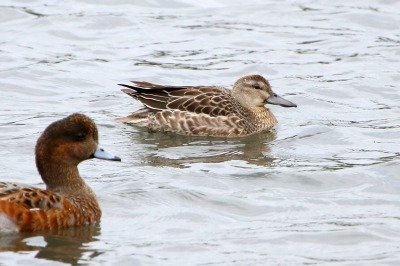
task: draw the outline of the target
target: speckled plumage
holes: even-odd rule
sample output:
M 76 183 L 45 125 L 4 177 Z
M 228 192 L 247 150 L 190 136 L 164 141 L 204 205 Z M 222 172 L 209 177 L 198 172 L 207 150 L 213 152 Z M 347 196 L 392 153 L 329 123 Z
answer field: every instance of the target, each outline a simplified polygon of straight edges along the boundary
M 245 136 L 272 129 L 277 121 L 270 109 L 266 108 L 265 104 L 270 97 L 278 97 L 285 101 L 287 107 L 292 107 L 296 105 L 277 96 L 272 90 L 267 80 L 259 75 L 251 75 L 240 78 L 235 84 L 232 91 L 222 87 L 210 86 L 166 86 L 145 82 L 131 81 L 135 85 L 118 84 L 127 88 L 122 91 L 143 103 L 146 107 L 119 120 L 123 122 L 154 130 L 173 132 L 185 135 L 232 137 Z
M 36 162 L 40 175 L 48 188 L 42 189 L 22 184 L 4 182 L 0 182 L 0 232 L 9 230 L 21 232 L 26 232 L 57 229 L 75 226 L 94 224 L 98 222 L 101 216 L 101 210 L 93 191 L 80 176 L 77 166 L 81 161 L 94 157 L 98 149 L 98 132 L 93 120 L 82 114 L 73 114 L 48 126 L 39 139 L 36 146 Z M 109 160 L 120 160 L 117 156 Z

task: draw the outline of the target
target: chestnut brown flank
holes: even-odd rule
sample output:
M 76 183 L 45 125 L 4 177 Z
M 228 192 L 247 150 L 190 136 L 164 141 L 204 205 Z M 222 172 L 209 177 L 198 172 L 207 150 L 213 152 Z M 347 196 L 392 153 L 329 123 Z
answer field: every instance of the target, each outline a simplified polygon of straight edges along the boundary
M 46 230 L 52 230 L 69 227 L 94 224 L 99 222 L 101 215 L 100 207 L 93 191 L 80 176 L 78 169 L 78 164 L 83 161 L 94 157 L 98 149 L 98 133 L 95 123 L 87 116 L 80 114 L 73 114 L 48 126 L 37 141 L 36 150 L 36 165 L 41 176 L 46 185 L 46 189 L 42 189 L 14 183 L 0 182 L 0 215 L 4 215 L 16 225 L 17 231 L 22 232 L 28 232 Z M 97 157 L 102 159 L 121 160 L 117 157 L 110 158 Z M 2 224 L 0 224 L 0 231 L 2 231 Z

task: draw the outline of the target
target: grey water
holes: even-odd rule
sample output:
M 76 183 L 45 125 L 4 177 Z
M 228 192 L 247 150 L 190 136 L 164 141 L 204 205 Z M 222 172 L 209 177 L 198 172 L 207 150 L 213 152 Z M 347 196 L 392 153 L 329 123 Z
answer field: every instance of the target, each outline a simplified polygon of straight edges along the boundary
M 98 264 L 103 265 L 286 265 L 313 264 L 364 265 L 399 265 L 400 256 L 400 2 L 393 0 L 367 1 L 269 1 L 117 0 L 46 1 L 42 0 L 1 0 L 0 6 L 0 179 L 44 186 L 35 168 L 33 150 L 37 138 L 49 123 L 74 112 L 84 112 L 98 123 L 101 145 L 124 159 L 121 163 L 90 160 L 80 166 L 81 173 L 97 194 L 103 211 L 102 221 L 98 227 L 69 230 L 56 235 L 36 234 L 0 236 L 0 265 Z M 274 131 L 245 138 L 197 138 L 150 132 L 119 123 L 115 120 L 142 107 L 121 91 L 117 83 L 139 80 L 178 85 L 218 85 L 230 87 L 239 76 L 257 72 L 268 78 L 275 92 L 296 103 L 298 108 L 271 107 L 279 122 Z

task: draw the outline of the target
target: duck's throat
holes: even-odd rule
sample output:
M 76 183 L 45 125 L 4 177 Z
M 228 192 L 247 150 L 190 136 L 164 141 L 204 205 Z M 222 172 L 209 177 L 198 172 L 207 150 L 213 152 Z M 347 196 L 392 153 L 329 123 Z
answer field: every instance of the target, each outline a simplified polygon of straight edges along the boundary
M 52 163 L 53 164 L 48 164 L 43 167 L 38 167 L 39 172 L 42 178 L 46 185 L 48 190 L 54 191 L 61 190 L 68 188 L 72 190 L 80 189 L 81 187 L 85 187 L 86 185 L 82 178 L 80 177 L 79 172 L 77 166 L 70 166 L 62 164 Z
M 77 166 L 65 166 L 67 165 L 53 163 L 48 165 L 44 168 L 38 167 L 40 173 L 44 182 L 45 182 L 47 190 L 54 192 L 65 197 L 80 210 L 85 210 L 86 214 L 91 222 L 96 220 L 101 216 L 101 211 L 95 194 L 92 189 L 88 186 L 80 176 Z
M 272 129 L 277 123 L 277 120 L 271 110 L 263 106 L 261 107 L 255 107 L 251 109 L 251 115 L 255 125 L 257 131 L 268 130 Z

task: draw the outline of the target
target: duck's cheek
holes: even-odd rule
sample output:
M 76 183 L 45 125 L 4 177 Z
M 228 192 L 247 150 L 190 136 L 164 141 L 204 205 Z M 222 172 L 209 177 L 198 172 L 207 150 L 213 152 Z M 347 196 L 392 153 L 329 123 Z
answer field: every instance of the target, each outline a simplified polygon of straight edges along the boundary
M 95 148 L 88 147 L 84 146 L 79 146 L 81 147 L 76 147 L 75 151 L 74 152 L 75 157 L 78 162 L 83 161 L 89 159 L 91 159 L 93 154 L 95 150 Z
M 67 161 L 69 160 L 69 156 L 67 156 L 71 154 L 71 148 L 67 145 L 65 143 L 61 143 L 61 144 L 54 145 L 53 151 L 52 154 L 52 159 L 56 161 Z
M 76 165 L 81 161 L 85 159 L 87 159 L 84 149 L 82 149 L 81 145 L 77 145 L 76 143 L 63 143 L 56 148 L 54 153 L 53 158 L 57 158 L 57 160 L 62 161 L 67 164 Z
M 270 96 L 270 94 L 268 92 L 264 91 L 259 91 L 260 95 L 260 97 L 264 100 L 268 99 Z
M 264 94 L 260 93 L 258 96 L 253 99 L 253 102 L 255 106 L 261 107 L 265 105 L 266 97 L 265 98 Z

